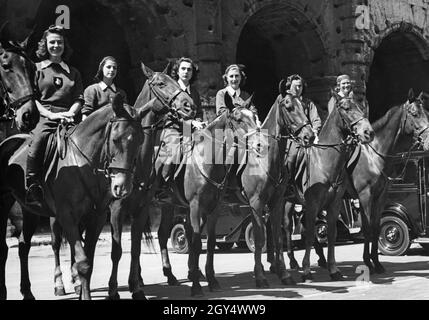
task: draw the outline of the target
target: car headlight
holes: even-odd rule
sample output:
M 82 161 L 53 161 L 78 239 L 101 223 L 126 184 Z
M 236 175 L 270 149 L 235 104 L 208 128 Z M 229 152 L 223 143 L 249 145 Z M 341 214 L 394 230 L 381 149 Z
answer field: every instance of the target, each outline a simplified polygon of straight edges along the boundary
M 360 203 L 359 199 L 352 199 L 352 203 L 355 208 L 359 209 L 360 207 Z
M 303 206 L 300 204 L 295 204 L 294 208 L 295 212 L 299 213 L 302 212 Z

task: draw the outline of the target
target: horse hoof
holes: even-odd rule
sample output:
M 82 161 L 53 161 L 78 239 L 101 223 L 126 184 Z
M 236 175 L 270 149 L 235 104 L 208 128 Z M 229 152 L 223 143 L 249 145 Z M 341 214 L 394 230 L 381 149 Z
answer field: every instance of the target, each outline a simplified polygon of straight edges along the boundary
M 309 274 L 303 274 L 302 277 L 302 281 L 308 283 L 308 282 L 312 282 L 313 281 L 313 277 L 311 273 L 307 273 Z
M 57 296 L 62 296 L 66 295 L 66 293 L 64 287 L 55 287 L 54 290 L 54 295 Z
M 120 296 L 118 292 L 113 293 L 115 294 L 109 294 L 106 298 L 106 300 L 120 300 Z
M 147 300 L 147 299 L 143 291 L 141 291 L 143 290 L 132 293 L 132 299 L 135 300 Z
M 212 292 L 219 292 L 223 291 L 220 286 L 218 282 L 216 280 L 209 283 L 209 290 Z
M 288 285 L 296 285 L 296 283 L 294 279 L 290 276 L 288 277 L 282 278 L 281 280 L 282 284 L 290 286 Z
M 326 260 L 319 259 L 318 262 L 318 266 L 325 269 L 327 268 L 327 264 Z
M 24 294 L 23 299 L 24 300 L 36 300 L 33 294 L 31 292 L 29 293 Z
M 170 277 L 169 277 L 167 282 L 169 286 L 176 286 L 180 285 L 180 284 L 176 277 L 174 276 Z
M 342 274 L 338 271 L 337 272 L 330 274 L 331 280 L 334 281 L 340 281 L 344 280 L 344 278 Z
M 256 287 L 259 288 L 267 288 L 269 287 L 269 283 L 268 283 L 267 279 L 261 279 L 263 280 L 257 279 L 256 282 Z
M 78 285 L 74 287 L 74 290 L 76 295 L 80 295 L 81 293 L 82 286 L 80 285 Z
M 191 297 L 203 297 L 204 295 L 203 291 L 202 290 L 201 286 L 192 286 L 191 289 Z
M 385 268 L 380 264 L 381 265 L 377 265 L 374 270 L 376 272 L 374 273 L 381 274 L 382 274 L 386 272 Z

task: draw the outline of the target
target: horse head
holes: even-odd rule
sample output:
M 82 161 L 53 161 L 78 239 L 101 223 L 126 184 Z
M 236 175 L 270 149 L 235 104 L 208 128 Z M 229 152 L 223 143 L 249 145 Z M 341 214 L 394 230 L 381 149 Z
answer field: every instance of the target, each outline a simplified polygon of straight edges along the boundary
M 280 95 L 278 100 L 279 116 L 280 126 L 286 128 L 287 134 L 292 136 L 292 138 L 306 145 L 313 143 L 315 138 L 315 134 L 311 127 L 311 124 L 308 119 L 304 112 L 304 110 L 300 100 L 296 97 L 289 93 L 284 90 L 280 89 Z
M 412 89 L 410 89 L 408 95 L 408 100 L 403 106 L 404 110 L 404 114 L 401 127 L 405 134 L 413 134 L 416 139 L 423 147 L 425 151 L 429 150 L 429 123 L 427 114 L 425 111 L 424 106 L 423 91 L 416 98 Z
M 20 42 L 7 41 L 0 38 L 0 94 L 4 102 L 6 111 L 2 118 L 10 119 L 14 119 L 17 125 L 18 130 L 23 131 L 30 131 L 35 127 L 39 119 L 39 113 L 35 103 L 35 93 L 33 83 L 35 69 L 35 65 L 27 56 L 26 51 L 28 36 L 24 41 Z
M 357 138 L 361 143 L 366 144 L 371 142 L 374 138 L 375 134 L 373 129 L 369 121 L 365 116 L 363 111 L 359 104 L 354 98 L 353 94 L 351 94 L 347 97 L 341 97 L 338 93 L 333 90 L 331 90 L 332 95 L 336 101 L 335 108 L 339 115 L 342 120 L 343 129 L 349 134 Z
M 155 72 L 141 62 L 141 65 L 143 72 L 148 79 L 148 82 L 150 89 L 154 96 L 160 100 L 162 104 L 169 108 L 172 114 L 185 120 L 192 119 L 195 117 L 196 111 L 195 103 L 189 94 L 181 89 L 178 83 L 165 72 Z
M 115 116 L 110 120 L 106 131 L 107 139 L 104 151 L 107 172 L 111 179 L 111 193 L 116 198 L 123 198 L 130 194 L 132 190 L 135 166 L 139 148 L 143 140 L 143 134 L 141 125 L 141 121 L 147 110 L 157 110 L 159 106 L 154 98 L 144 106 L 138 109 L 134 109 L 127 105 L 124 105 L 122 95 L 116 94 L 112 101 L 112 108 Z

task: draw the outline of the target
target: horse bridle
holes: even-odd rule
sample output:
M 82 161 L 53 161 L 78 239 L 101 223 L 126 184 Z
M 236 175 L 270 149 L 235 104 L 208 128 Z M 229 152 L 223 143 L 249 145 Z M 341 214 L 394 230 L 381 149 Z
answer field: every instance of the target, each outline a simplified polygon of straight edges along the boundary
M 298 124 L 296 129 L 293 129 L 294 124 L 295 125 L 287 115 L 289 114 L 286 107 L 280 107 L 285 109 L 287 110 L 282 112 L 285 114 L 282 118 L 286 125 L 287 130 L 290 134 L 284 137 L 285 138 L 291 138 L 298 143 L 299 143 L 298 135 L 302 130 L 305 126 L 310 126 L 310 130 L 311 128 L 311 122 L 307 119 L 304 123 Z M 283 101 L 286 97 L 286 96 L 282 99 Z M 291 98 L 297 98 L 295 97 L 291 96 L 293 97 Z M 283 137 L 284 136 L 280 137 L 283 138 Z
M 401 131 L 403 131 L 405 127 L 406 122 L 408 118 L 408 114 L 410 113 L 410 108 L 412 104 L 408 103 L 402 107 L 404 111 L 404 109 L 406 109 L 405 116 L 403 116 L 404 120 L 401 121 L 400 131 L 399 129 L 397 135 L 395 138 L 395 142 L 398 137 Z M 416 144 L 421 145 L 422 143 L 421 135 L 427 130 L 429 129 L 429 126 L 425 126 L 427 127 L 420 129 L 415 128 L 413 136 L 414 136 L 416 143 Z
M 352 100 L 354 99 L 347 97 L 345 97 L 337 101 L 336 106 L 338 113 L 344 124 L 349 134 L 352 138 L 352 140 L 358 140 L 355 130 L 352 128 L 356 125 L 361 121 L 367 118 L 363 117 L 363 113 L 359 106 L 357 104 L 358 109 L 362 112 L 362 116 L 356 120 L 354 121 L 350 121 L 347 117 L 343 115 L 340 109 L 344 110 L 345 113 L 347 113 L 347 109 L 340 105 L 341 100 L 346 99 Z
M 2 97 L 5 105 L 5 111 L 1 118 L 4 120 L 11 120 L 15 119 L 16 111 L 20 108 L 26 103 L 31 100 L 34 100 L 36 96 L 35 88 L 32 85 L 31 93 L 23 96 L 13 101 L 12 102 L 9 95 L 9 91 L 7 90 L 5 85 L 3 81 L 0 76 L 0 89 L 2 93 Z M 9 48 L 3 49 L 8 52 L 12 52 L 24 58 L 27 64 L 28 62 L 32 64 L 33 63 L 22 49 L 13 47 Z

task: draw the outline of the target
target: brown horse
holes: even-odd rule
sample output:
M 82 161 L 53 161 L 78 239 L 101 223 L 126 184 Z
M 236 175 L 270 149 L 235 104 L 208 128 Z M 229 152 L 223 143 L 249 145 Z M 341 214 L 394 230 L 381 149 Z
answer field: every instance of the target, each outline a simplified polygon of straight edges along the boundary
M 306 230 L 305 242 L 306 250 L 303 261 L 304 280 L 311 280 L 312 276 L 310 268 L 309 255 L 314 239 L 314 229 L 316 216 L 323 208 L 327 208 L 329 224 L 336 223 L 332 216 L 339 210 L 340 201 L 336 198 L 337 188 L 341 184 L 343 168 L 357 142 L 365 144 L 371 142 L 374 136 L 374 132 L 368 120 L 364 117 L 364 113 L 352 97 L 343 98 L 334 92 L 332 93 L 336 99 L 336 107 L 328 117 L 319 134 L 319 143 L 308 149 L 307 158 L 307 173 L 304 178 L 303 191 L 298 197 L 306 206 L 305 220 Z M 335 239 L 328 237 L 328 267 L 331 277 L 336 279 L 341 277 L 334 260 L 334 249 Z M 283 250 L 282 236 L 280 231 L 283 214 L 275 220 L 272 218 L 274 239 L 274 246 L 279 250 Z
M 27 132 L 33 129 L 36 125 L 39 119 L 39 114 L 35 102 L 35 96 L 33 82 L 35 67 L 34 63 L 27 57 L 26 50 L 28 38 L 21 42 L 15 42 L 2 40 L 0 36 L 0 98 L 3 100 L 4 110 L 2 115 L 0 115 L 2 120 L 14 120 L 19 131 Z
M 135 177 L 135 184 L 138 185 L 127 199 L 112 202 L 110 209 L 111 213 L 112 247 L 111 257 L 112 261 L 112 270 L 109 282 L 108 299 L 119 299 L 117 276 L 118 266 L 122 253 L 121 241 L 122 231 L 122 224 L 125 214 L 130 214 L 132 223 L 131 233 L 132 239 L 131 252 L 132 260 L 129 278 L 129 288 L 134 299 L 145 299 L 143 288 L 143 282 L 140 276 L 140 267 L 138 259 L 140 255 L 142 234 L 145 226 L 146 214 L 147 207 L 153 197 L 154 187 L 156 183 L 154 168 L 155 155 L 154 151 L 156 134 L 166 126 L 171 125 L 171 121 L 168 117 L 158 118 L 153 117 L 145 119 L 142 123 L 144 128 L 145 138 L 138 155 Z M 180 117 L 180 121 L 191 118 L 196 109 L 193 100 L 187 93 L 181 90 L 177 82 L 168 75 L 165 70 L 161 72 L 155 72 L 142 64 L 143 72 L 148 79 L 135 103 L 135 107 L 145 104 L 151 99 L 155 97 L 165 105 L 173 109 Z
M 81 298 L 91 299 L 89 286 L 96 242 L 106 219 L 106 209 L 113 198 L 124 198 L 132 191 L 135 160 L 142 142 L 141 121 L 153 113 L 166 112 L 166 106 L 156 103 L 155 99 L 138 109 L 133 109 L 129 106 L 124 106 L 120 94 L 113 99 L 112 104 L 96 111 L 86 120 L 75 127 L 68 134 L 68 149 L 65 155 L 59 157 L 44 184 L 46 202 L 43 212 L 26 205 L 24 200 L 25 192 L 24 175 L 29 136 L 25 135 L 16 135 L 5 140 L 0 146 L 2 209 L 1 277 L 4 281 L 4 265 L 7 255 L 7 249 L 4 230 L 6 229 L 7 213 L 11 208 L 5 207 L 15 200 L 19 202 L 24 212 L 24 217 L 33 214 L 55 216 L 64 229 L 66 237 L 74 253 L 76 265 L 82 285 Z M 84 248 L 82 244 L 79 223 L 84 223 L 86 232 Z M 26 290 L 24 297 L 32 297 L 29 279 L 21 288 Z M 24 235 L 29 246 L 32 233 L 28 235 L 24 220 Z M 6 298 L 6 289 L 3 281 L 1 285 L 1 298 Z
M 385 271 L 378 258 L 378 240 L 380 232 L 380 221 L 386 200 L 387 192 L 391 181 L 392 169 L 390 164 L 392 156 L 399 151 L 410 151 L 419 143 L 427 152 L 429 145 L 429 119 L 423 107 L 422 93 L 416 98 L 411 88 L 407 101 L 401 105 L 393 107 L 381 118 L 373 124 L 375 135 L 373 142 L 361 147 L 360 156 L 350 175 L 346 175 L 345 184 L 340 187 L 336 197 L 341 199 L 346 189 L 348 190 L 350 182 L 353 189 L 359 197 L 361 205 L 362 228 L 365 240 L 364 245 L 363 260 L 372 273 L 381 273 Z M 328 231 L 336 236 L 335 226 L 328 225 Z M 332 220 L 339 218 L 337 213 Z M 321 250 L 321 259 L 325 259 Z M 369 247 L 371 242 L 371 254 Z

